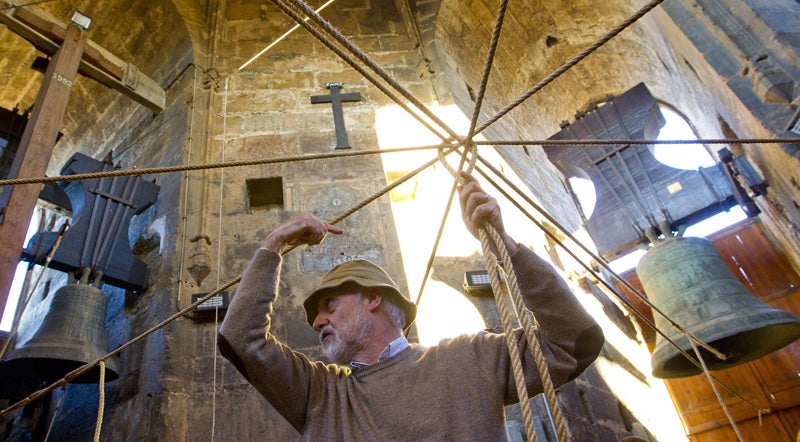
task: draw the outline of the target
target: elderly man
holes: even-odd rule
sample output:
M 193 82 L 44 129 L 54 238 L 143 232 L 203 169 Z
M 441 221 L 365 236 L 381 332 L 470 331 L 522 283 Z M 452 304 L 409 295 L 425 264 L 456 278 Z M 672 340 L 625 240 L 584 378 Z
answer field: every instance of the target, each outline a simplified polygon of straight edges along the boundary
M 246 270 L 219 333 L 219 350 L 306 440 L 378 441 L 401 440 L 506 440 L 504 405 L 518 402 L 509 356 L 503 335 L 485 332 L 459 336 L 430 347 L 408 343 L 402 331 L 413 322 L 417 310 L 381 268 L 365 260 L 352 261 L 333 268 L 304 301 L 308 321 L 319 334 L 323 346 L 333 364 L 315 362 L 286 346 L 270 333 L 270 315 L 277 292 L 282 250 L 289 245 L 320 243 L 328 233 L 339 234 L 343 231 L 308 214 L 285 223 L 269 234 Z M 501 235 L 512 259 L 526 306 L 533 311 L 539 321 L 541 342 L 553 381 L 557 386 L 576 377 L 595 359 L 603 343 L 603 333 L 550 266 L 525 247 L 520 247 L 504 229 L 499 206 L 482 189 L 472 176 L 464 173 L 459 195 L 464 223 L 474 236 L 483 221 L 490 223 Z M 529 395 L 541 393 L 540 378 L 522 330 L 513 330 L 518 335 Z

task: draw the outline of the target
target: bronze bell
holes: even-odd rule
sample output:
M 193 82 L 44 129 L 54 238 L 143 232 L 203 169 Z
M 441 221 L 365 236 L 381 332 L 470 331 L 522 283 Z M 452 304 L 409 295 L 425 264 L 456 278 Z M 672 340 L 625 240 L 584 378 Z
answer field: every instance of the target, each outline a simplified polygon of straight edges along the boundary
M 719 359 L 698 345 L 705 362 L 710 370 L 724 369 L 756 359 L 779 349 L 800 338 L 800 319 L 789 313 L 769 306 L 750 293 L 732 273 L 711 242 L 703 238 L 685 237 L 671 237 L 654 245 L 641 260 L 636 270 L 650 302 L 684 329 L 726 356 L 726 360 Z M 658 334 L 652 358 L 653 376 L 661 378 L 675 378 L 695 375 L 702 371 L 682 355 L 670 342 Z M 688 338 L 665 320 L 662 316 L 654 311 L 655 325 L 684 351 L 696 358 Z
M 104 325 L 108 301 L 106 295 L 99 289 L 93 286 L 84 284 L 72 284 L 60 288 L 53 296 L 50 307 L 40 327 L 31 339 L 10 353 L 8 357 L 0 363 L 0 397 L 15 400 L 21 399 L 41 388 L 45 387 L 62 378 L 71 371 L 84 365 L 95 361 L 106 354 L 106 337 Z M 99 383 L 100 367 L 96 366 L 89 371 L 70 381 L 76 383 Z M 106 360 L 105 381 L 111 381 L 118 377 L 116 362 L 111 359 Z

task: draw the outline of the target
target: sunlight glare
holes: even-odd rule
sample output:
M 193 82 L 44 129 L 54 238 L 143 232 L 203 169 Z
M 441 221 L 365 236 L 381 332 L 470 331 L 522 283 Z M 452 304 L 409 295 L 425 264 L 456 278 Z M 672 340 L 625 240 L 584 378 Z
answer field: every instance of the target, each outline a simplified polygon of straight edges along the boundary
M 29 264 L 26 262 L 20 262 L 17 266 L 14 274 L 11 287 L 9 291 L 4 312 L 0 321 L 0 331 L 10 331 L 13 325 L 14 316 L 15 316 L 23 285 Z M 38 216 L 33 216 L 26 235 L 25 244 L 27 244 L 30 239 L 38 230 Z
M 658 161 L 670 167 L 687 170 L 695 170 L 699 167 L 710 167 L 714 165 L 715 161 L 702 144 L 655 144 L 653 148 L 653 154 Z M 668 107 L 663 105 L 659 107 L 666 120 L 658 135 L 657 140 L 694 140 L 698 139 L 693 130 L 682 116 Z

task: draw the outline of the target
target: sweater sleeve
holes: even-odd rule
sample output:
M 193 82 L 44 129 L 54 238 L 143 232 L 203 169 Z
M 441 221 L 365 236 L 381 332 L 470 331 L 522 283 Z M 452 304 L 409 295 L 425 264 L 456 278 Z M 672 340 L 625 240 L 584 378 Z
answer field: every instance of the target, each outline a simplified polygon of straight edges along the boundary
M 512 261 L 525 305 L 533 314 L 539 326 L 537 337 L 546 359 L 552 381 L 557 387 L 575 378 L 592 363 L 599 353 L 604 342 L 604 338 L 601 328 L 580 304 L 563 279 L 550 264 L 525 247 L 521 247 L 519 251 L 512 256 Z M 522 329 L 512 331 L 518 335 L 520 353 L 523 357 L 523 364 L 529 395 L 534 396 L 542 391 L 540 376 L 528 342 Z M 501 349 L 502 361 L 496 362 L 504 368 L 500 371 L 507 377 L 503 381 L 506 385 L 506 403 L 513 403 L 518 401 L 508 352 L 503 342 Z
M 292 426 L 301 432 L 305 422 L 312 385 L 316 384 L 313 378 L 322 368 L 311 362 L 306 356 L 296 352 L 276 339 L 270 332 L 270 318 L 277 293 L 282 258 L 277 254 L 265 249 L 259 249 L 245 271 L 227 312 L 219 331 L 218 347 L 223 356 L 230 361 L 243 376 L 255 387 Z

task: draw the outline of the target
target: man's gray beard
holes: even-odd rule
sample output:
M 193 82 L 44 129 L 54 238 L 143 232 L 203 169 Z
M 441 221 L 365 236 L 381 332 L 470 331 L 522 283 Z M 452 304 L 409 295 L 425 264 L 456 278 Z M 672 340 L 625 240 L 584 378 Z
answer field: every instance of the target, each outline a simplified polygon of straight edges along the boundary
M 323 343 L 323 347 L 329 359 L 339 365 L 346 365 L 354 361 L 356 357 L 366 346 L 368 337 L 373 329 L 372 323 L 366 320 L 364 311 L 360 309 L 358 314 L 350 319 L 348 326 L 338 329 L 333 329 L 332 333 L 325 343 Z

